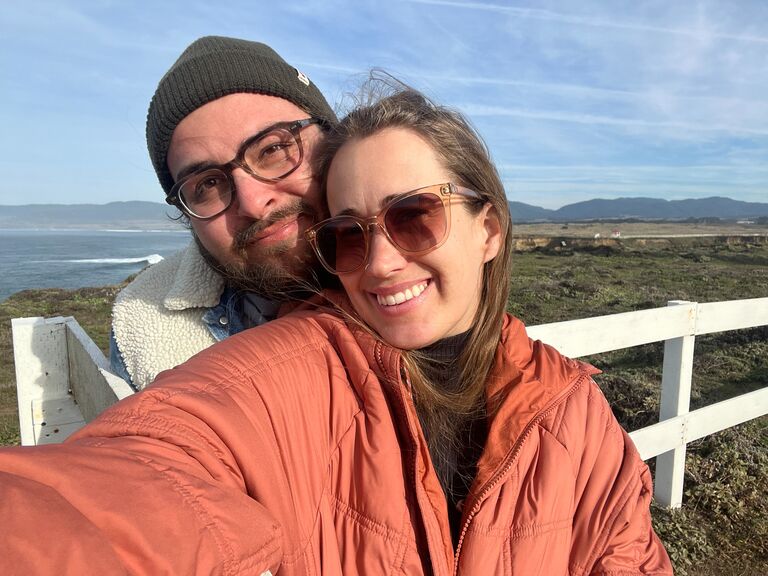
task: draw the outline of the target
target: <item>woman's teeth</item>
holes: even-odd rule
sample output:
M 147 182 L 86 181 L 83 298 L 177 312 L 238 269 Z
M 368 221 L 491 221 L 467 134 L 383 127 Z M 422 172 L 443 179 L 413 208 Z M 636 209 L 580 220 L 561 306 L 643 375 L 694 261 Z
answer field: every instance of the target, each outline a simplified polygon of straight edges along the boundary
M 422 282 L 403 291 L 391 294 L 385 296 L 381 295 L 377 295 L 377 300 L 380 305 L 385 306 L 392 306 L 403 303 L 420 295 L 426 288 L 428 284 L 427 282 Z

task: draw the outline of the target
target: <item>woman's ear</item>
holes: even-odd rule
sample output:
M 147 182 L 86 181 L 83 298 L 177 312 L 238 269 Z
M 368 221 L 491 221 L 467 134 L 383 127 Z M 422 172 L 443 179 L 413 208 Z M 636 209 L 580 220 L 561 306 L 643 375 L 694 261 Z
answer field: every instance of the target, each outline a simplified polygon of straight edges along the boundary
M 502 229 L 499 217 L 496 208 L 491 204 L 487 202 L 479 216 L 482 220 L 485 233 L 484 251 L 484 263 L 490 262 L 497 256 L 501 248 L 502 242 Z

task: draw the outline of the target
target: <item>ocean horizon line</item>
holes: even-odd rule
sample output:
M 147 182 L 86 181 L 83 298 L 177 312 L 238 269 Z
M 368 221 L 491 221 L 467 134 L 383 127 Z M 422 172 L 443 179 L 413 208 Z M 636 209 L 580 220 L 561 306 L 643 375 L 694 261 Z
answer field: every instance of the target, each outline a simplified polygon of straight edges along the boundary
M 160 233 L 189 234 L 189 230 L 185 228 L 176 229 L 164 228 L 132 228 L 128 229 L 112 228 L 72 228 L 68 227 L 64 228 L 45 228 L 41 227 L 31 228 L 10 228 L 0 227 L 0 233 L 7 232 L 91 232 L 118 233 L 139 233 L 143 232 Z

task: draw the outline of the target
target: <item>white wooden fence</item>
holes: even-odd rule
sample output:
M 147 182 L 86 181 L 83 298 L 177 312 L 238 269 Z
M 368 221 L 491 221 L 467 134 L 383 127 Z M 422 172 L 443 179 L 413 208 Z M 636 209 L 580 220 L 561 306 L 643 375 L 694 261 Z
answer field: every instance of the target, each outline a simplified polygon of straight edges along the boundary
M 768 381 L 762 389 L 689 412 L 695 336 L 705 334 L 768 325 L 768 297 L 712 303 L 673 301 L 666 307 L 535 326 L 528 329 L 530 337 L 549 343 L 565 355 L 573 358 L 632 347 L 660 341 L 665 341 L 663 364 L 659 423 L 629 433 L 644 460 L 657 456 L 654 495 L 659 504 L 679 508 L 682 502 L 686 444 L 692 441 L 758 417 L 768 414 Z
M 655 497 L 662 505 L 679 507 L 682 501 L 686 443 L 768 413 L 768 387 L 689 412 L 695 336 L 705 334 L 768 325 L 768 298 L 700 304 L 693 302 L 673 301 L 666 307 L 528 327 L 529 335 L 552 345 L 562 353 L 573 358 L 637 346 L 660 341 L 665 341 L 659 423 L 629 433 L 644 460 L 656 456 Z M 35 318 L 12 319 L 12 324 L 22 441 L 24 445 L 59 442 L 112 403 L 133 393 L 127 383 L 110 373 L 107 360 L 72 317 L 51 319 Z

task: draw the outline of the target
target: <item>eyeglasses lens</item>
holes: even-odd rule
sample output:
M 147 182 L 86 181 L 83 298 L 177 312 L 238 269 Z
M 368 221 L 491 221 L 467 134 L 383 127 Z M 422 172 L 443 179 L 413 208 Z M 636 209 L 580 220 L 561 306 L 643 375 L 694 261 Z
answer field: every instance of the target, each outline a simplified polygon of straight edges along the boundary
M 268 133 L 258 140 L 252 143 L 244 152 L 244 161 L 252 172 L 265 179 L 273 179 L 280 178 L 296 168 L 301 163 L 301 152 L 300 147 L 293 132 L 284 128 L 279 128 Z
M 195 175 L 184 183 L 178 192 L 185 207 L 196 216 L 205 217 L 214 215 L 226 209 L 231 201 L 231 187 L 228 176 L 221 169 L 210 169 Z
M 429 250 L 443 240 L 447 226 L 446 214 L 440 197 L 432 193 L 422 193 L 404 198 L 389 206 L 384 216 L 384 224 L 388 234 L 398 249 L 408 253 L 416 253 Z M 361 223 L 355 218 L 342 216 L 331 220 L 316 232 L 316 242 L 318 250 L 326 264 L 335 271 L 341 273 L 354 271 L 364 264 L 367 250 L 368 234 L 363 228 Z

